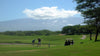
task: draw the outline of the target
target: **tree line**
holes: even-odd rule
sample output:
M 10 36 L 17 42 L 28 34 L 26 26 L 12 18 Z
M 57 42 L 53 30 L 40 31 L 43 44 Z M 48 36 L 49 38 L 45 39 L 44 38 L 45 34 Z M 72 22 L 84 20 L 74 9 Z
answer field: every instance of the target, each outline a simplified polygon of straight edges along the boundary
M 71 35 L 76 35 L 85 34 L 89 34 L 89 30 L 84 26 L 86 25 L 81 26 L 83 25 L 76 25 L 72 26 L 67 26 L 63 27 L 62 32 L 62 34 Z
M 91 27 L 88 25 L 75 25 L 73 26 L 67 26 L 63 27 L 61 32 L 62 34 L 71 35 L 75 35 L 86 34 L 90 34 L 94 33 L 95 35 L 96 31 L 95 33 L 96 28 L 92 27 Z M 100 30 L 99 31 L 100 33 Z
M 67 35 L 79 35 L 86 34 L 90 34 L 90 40 L 92 40 L 92 34 L 96 34 L 96 28 L 92 26 L 94 25 L 90 26 L 92 25 L 90 25 L 76 25 L 72 26 L 67 26 L 63 27 L 61 33 Z M 100 33 L 100 30 L 98 30 L 98 33 Z
M 56 35 L 62 33 L 59 31 L 54 31 L 44 30 L 40 30 L 38 31 L 12 31 L 0 32 L 0 34 L 8 35 L 12 35 L 23 36 L 29 36 L 42 35 L 47 35 L 45 36 L 52 35 Z

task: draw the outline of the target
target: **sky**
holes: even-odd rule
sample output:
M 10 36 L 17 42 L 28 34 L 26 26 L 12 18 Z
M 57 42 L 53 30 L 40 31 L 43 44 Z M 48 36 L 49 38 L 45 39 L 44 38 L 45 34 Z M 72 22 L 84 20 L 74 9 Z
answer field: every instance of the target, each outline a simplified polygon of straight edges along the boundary
M 41 19 L 45 20 L 46 19 L 53 19 L 64 18 L 73 17 L 73 16 L 77 17 L 81 17 L 79 11 L 78 13 L 75 9 L 76 5 L 75 1 L 74 3 L 73 0 L 0 0 L 0 21 L 5 21 L 18 19 L 25 18 Z
M 36 30 L 34 29 L 38 30 L 45 29 L 52 30 L 56 31 L 54 30 L 60 30 L 65 26 L 71 26 L 79 24 L 83 24 L 83 20 L 84 22 L 82 15 L 81 17 L 81 13 L 75 10 L 75 7 L 78 5 L 74 2 L 76 1 L 70 0 L 0 0 L 0 30 L 4 31 L 21 30 L 34 30 L 32 29 Z M 37 25 L 39 26 L 36 26 Z

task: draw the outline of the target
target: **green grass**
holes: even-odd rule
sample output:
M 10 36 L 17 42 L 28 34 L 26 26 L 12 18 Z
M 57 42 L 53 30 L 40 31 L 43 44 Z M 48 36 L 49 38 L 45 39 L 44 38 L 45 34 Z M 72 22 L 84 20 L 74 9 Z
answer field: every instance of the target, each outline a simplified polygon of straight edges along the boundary
M 36 44 L 34 48 L 31 44 L 25 45 L 0 45 L 0 56 L 100 56 L 100 43 L 99 41 L 97 42 L 92 41 L 94 40 L 90 41 L 89 39 L 89 36 L 87 36 L 87 38 L 83 40 L 79 39 L 83 36 L 79 35 L 75 35 L 61 36 L 57 35 L 55 36 L 10 36 L 0 35 L 0 40 L 1 44 L 3 42 L 9 43 L 7 42 L 14 43 L 16 41 L 20 41 L 22 43 L 31 43 L 32 39 L 36 38 L 37 39 L 39 37 L 43 40 L 42 41 L 43 44 L 51 42 L 50 43 L 51 45 L 55 45 L 56 46 L 51 46 L 51 48 L 48 48 L 48 45 L 43 45 L 40 47 L 36 47 Z M 75 43 L 74 45 L 66 46 L 64 46 L 64 42 L 66 38 L 70 38 L 74 39 Z M 80 42 L 83 42 L 83 44 L 80 44 Z M 100 36 L 97 38 L 100 39 Z M 7 41 L 8 40 L 10 41 Z
M 49 44 L 47 43 L 54 44 L 59 44 L 57 45 L 63 44 L 66 39 L 67 38 L 71 38 L 75 40 L 79 39 L 79 38 L 83 36 L 79 35 L 74 35 L 62 36 L 58 35 L 44 36 L 14 36 L 4 35 L 0 35 L 0 43 L 17 43 L 15 42 L 22 43 L 31 43 L 33 39 L 41 38 L 42 40 L 42 44 Z M 38 42 L 36 39 L 36 44 Z

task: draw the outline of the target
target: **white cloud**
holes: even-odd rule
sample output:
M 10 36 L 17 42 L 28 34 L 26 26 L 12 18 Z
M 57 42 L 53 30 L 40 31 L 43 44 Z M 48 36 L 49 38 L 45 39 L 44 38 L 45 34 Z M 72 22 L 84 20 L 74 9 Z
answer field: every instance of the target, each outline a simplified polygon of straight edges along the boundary
M 66 24 L 69 26 L 73 26 L 73 24 Z
M 22 12 L 24 13 L 29 17 L 35 19 L 54 19 L 63 18 L 67 18 L 73 16 L 77 14 L 78 14 L 80 13 L 74 10 L 70 10 L 58 9 L 58 7 L 41 7 L 43 8 L 38 8 L 34 10 L 28 9 L 26 9 Z

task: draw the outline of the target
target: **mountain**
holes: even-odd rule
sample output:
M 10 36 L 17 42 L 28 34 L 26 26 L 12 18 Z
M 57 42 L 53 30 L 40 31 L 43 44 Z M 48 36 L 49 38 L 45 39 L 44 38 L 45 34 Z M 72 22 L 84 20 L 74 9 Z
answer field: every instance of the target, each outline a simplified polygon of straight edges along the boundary
M 0 22 L 0 32 L 7 31 L 32 31 L 41 30 L 48 29 L 46 30 L 56 31 L 60 30 L 65 26 L 72 24 L 74 25 L 79 24 L 81 24 L 83 21 L 84 20 L 77 17 L 70 17 L 72 18 L 62 19 L 57 19 L 49 20 L 51 19 L 47 20 L 43 20 L 39 19 L 38 20 L 30 18 L 20 19 L 12 20 L 8 21 L 4 21 Z

